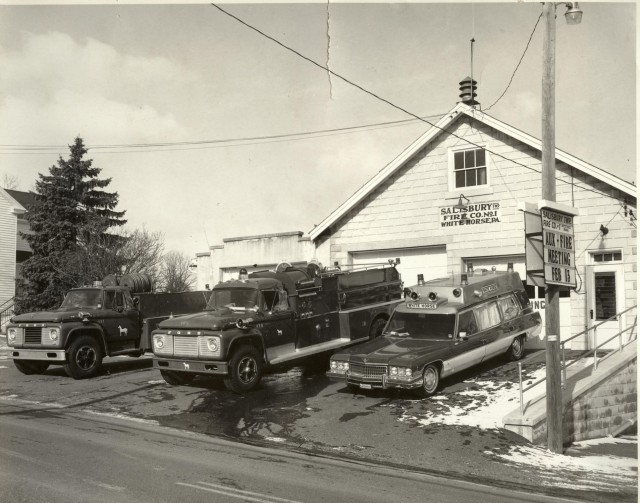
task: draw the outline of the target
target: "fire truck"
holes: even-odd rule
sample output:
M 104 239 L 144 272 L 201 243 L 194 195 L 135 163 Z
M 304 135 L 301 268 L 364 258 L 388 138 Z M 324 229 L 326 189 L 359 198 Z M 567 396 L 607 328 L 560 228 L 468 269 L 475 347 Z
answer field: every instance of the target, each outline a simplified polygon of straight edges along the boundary
M 379 336 L 393 310 L 402 299 L 402 282 L 394 263 L 387 265 L 357 270 L 326 269 L 313 262 L 301 267 L 294 267 L 284 261 L 273 270 L 247 273 L 241 269 L 239 279 L 222 282 L 214 287 L 204 312 L 163 321 L 153 333 L 154 367 L 158 368 L 165 381 L 172 385 L 188 384 L 199 374 L 222 376 L 228 389 L 237 393 L 244 393 L 256 388 L 266 368 L 288 364 L 315 355 L 319 355 Z
M 534 312 L 518 273 L 510 271 L 502 272 L 484 270 L 425 282 L 419 277 L 418 285 L 405 289 L 405 301 L 399 305 L 378 339 L 334 354 L 331 358 L 328 376 L 357 389 L 381 389 L 398 388 L 414 390 L 421 397 L 431 396 L 437 391 L 440 379 L 464 370 L 490 358 L 502 355 L 511 361 L 523 358 L 526 338 L 540 334 L 541 318 L 539 312 Z
M 132 273 L 125 275 L 110 275 L 93 285 L 72 289 L 66 295 L 60 307 L 56 310 L 27 313 L 14 316 L 7 327 L 7 340 L 10 350 L 9 354 L 18 370 L 24 374 L 43 374 L 50 365 L 63 365 L 68 376 L 79 379 L 95 376 L 99 371 L 104 357 L 125 356 L 138 357 L 151 349 L 151 333 L 159 322 L 171 316 L 202 311 L 206 305 L 210 292 L 152 293 L 151 277 L 143 274 Z

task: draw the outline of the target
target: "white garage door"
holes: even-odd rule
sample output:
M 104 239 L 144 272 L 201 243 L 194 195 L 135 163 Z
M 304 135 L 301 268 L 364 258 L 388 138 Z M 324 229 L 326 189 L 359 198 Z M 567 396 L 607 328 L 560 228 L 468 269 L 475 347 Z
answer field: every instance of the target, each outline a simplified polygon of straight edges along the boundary
M 387 264 L 389 259 L 393 259 L 400 258 L 400 264 L 397 268 L 401 275 L 405 286 L 415 285 L 417 282 L 417 274 L 423 274 L 425 280 L 440 278 L 447 276 L 447 263 L 446 248 L 444 247 L 433 247 L 405 248 L 382 250 L 375 250 L 351 253 L 352 263 L 355 266 L 372 265 L 382 263 Z

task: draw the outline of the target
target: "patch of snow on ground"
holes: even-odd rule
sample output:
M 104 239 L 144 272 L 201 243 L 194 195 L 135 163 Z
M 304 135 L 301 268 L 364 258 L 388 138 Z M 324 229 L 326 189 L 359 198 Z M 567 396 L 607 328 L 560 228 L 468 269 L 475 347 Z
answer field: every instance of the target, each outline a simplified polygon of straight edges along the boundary
M 576 457 L 553 453 L 543 448 L 534 446 L 511 446 L 507 454 L 501 454 L 490 451 L 484 451 L 490 456 L 499 458 L 507 463 L 533 469 L 540 474 L 545 474 L 544 468 L 548 468 L 548 475 L 544 484 L 550 486 L 572 489 L 599 490 L 627 488 L 635 487 L 638 483 L 637 470 L 637 459 L 604 455 L 583 456 Z
M 474 381 L 470 380 L 464 383 L 473 384 L 476 389 L 447 393 L 447 396 L 437 395 L 427 399 L 437 403 L 437 410 L 429 411 L 420 415 L 405 414 L 399 419 L 403 422 L 416 422 L 423 426 L 439 424 L 477 427 L 485 429 L 491 429 L 502 428 L 502 418 L 511 410 L 519 407 L 519 387 L 517 382 Z M 542 368 L 527 375 L 525 383 L 532 382 L 545 376 L 546 370 Z M 525 400 L 532 398 L 533 391 L 525 394 Z
M 627 437 L 624 436 L 616 438 L 612 437 L 607 437 L 574 442 L 570 445 L 574 449 L 585 449 L 594 446 L 610 444 L 637 444 L 637 437 Z

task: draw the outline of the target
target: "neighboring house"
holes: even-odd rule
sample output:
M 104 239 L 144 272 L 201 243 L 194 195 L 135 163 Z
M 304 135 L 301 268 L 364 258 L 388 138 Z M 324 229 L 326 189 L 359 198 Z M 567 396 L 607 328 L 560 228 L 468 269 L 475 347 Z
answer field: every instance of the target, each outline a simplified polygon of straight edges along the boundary
M 240 268 L 246 268 L 248 272 L 275 268 L 279 262 L 285 261 L 295 265 L 305 264 L 314 257 L 315 249 L 309 237 L 303 237 L 303 232 L 299 231 L 230 238 L 223 239 L 223 245 L 210 246 L 210 251 L 196 254 L 196 260 L 193 265 L 197 267 L 197 289 L 213 288 L 218 282 L 232 279 L 237 279 Z
M 526 278 L 524 217 L 518 206 L 522 201 L 537 204 L 541 197 L 541 141 L 464 104 L 460 103 L 313 229 L 308 233 L 316 248 L 316 256 L 324 264 L 359 265 L 401 258 L 400 270 L 405 285 L 416 284 L 418 273 L 429 279 L 465 271 L 471 263 L 475 270 L 496 268 L 504 270 L 510 262 L 522 278 Z M 579 276 L 577 290 L 563 293 L 560 300 L 561 337 L 565 339 L 606 318 L 636 304 L 637 288 L 636 186 L 556 148 L 557 202 L 578 208 L 579 215 L 574 219 L 576 268 Z M 527 287 L 534 306 L 544 314 L 544 288 Z M 618 322 L 611 322 L 599 329 L 599 337 L 618 329 Z M 585 338 L 573 347 L 589 347 L 591 342 Z M 533 341 L 533 345 L 543 346 L 544 330 L 539 341 Z
M 16 289 L 17 281 L 20 277 L 20 264 L 31 255 L 29 246 L 19 233 L 28 231 L 29 225 L 25 218 L 26 207 L 33 203 L 33 194 L 0 188 L 0 315 L 12 307 Z M 5 325 L 7 316 L 5 312 L 5 317 L 0 316 L 0 330 Z

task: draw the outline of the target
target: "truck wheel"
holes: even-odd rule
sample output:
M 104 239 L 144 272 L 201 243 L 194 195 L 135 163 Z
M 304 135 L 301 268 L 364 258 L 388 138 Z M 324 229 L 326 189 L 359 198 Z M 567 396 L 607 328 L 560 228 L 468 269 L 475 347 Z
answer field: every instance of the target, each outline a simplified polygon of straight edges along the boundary
M 524 336 L 519 336 L 514 339 L 512 343 L 509 347 L 506 354 L 508 361 L 515 361 L 519 360 L 523 358 L 525 352 L 524 347 Z
M 416 393 L 419 397 L 424 398 L 431 396 L 436 392 L 439 385 L 439 370 L 437 366 L 432 364 L 426 366 L 423 372 L 423 377 L 421 387 L 416 390 Z
M 22 373 L 26 375 L 41 374 L 45 372 L 50 365 L 46 362 L 41 361 L 23 360 L 14 360 L 14 364 L 17 369 Z
M 74 340 L 69 347 L 67 360 L 69 361 L 63 366 L 67 374 L 75 379 L 82 379 L 94 376 L 101 367 L 103 355 L 100 345 L 97 339 L 87 335 L 83 335 Z
M 169 384 L 174 386 L 183 385 L 187 384 L 193 381 L 196 375 L 191 373 L 179 372 L 172 371 L 166 370 L 160 370 L 161 375 L 165 381 Z
M 238 348 L 231 357 L 229 364 L 229 375 L 224 380 L 225 386 L 231 391 L 240 394 L 247 392 L 256 387 L 260 381 L 262 376 L 263 365 L 261 355 L 254 346 L 245 345 Z
M 369 336 L 369 340 L 372 340 L 382 335 L 384 327 L 386 326 L 386 320 L 382 318 L 377 318 L 372 324 L 370 328 Z

